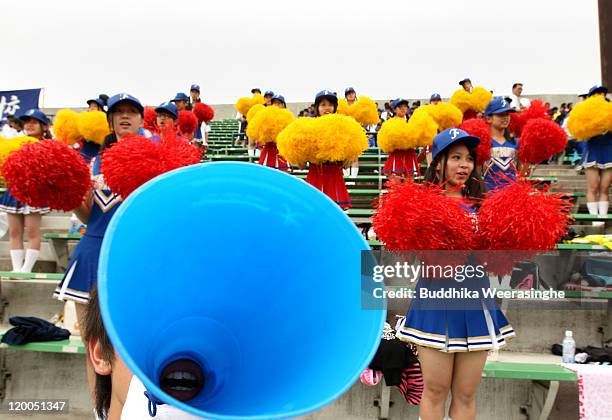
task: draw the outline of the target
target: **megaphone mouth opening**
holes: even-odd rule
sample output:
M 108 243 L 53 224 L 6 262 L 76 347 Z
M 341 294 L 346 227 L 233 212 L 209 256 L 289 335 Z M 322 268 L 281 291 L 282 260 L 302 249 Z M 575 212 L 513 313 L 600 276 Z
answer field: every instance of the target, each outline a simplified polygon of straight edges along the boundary
M 159 381 L 160 387 L 163 391 L 177 400 L 185 402 L 190 400 L 197 396 L 204 387 L 205 383 L 205 378 L 202 367 L 196 362 L 190 359 L 184 358 L 172 361 L 165 366 L 161 372 Z

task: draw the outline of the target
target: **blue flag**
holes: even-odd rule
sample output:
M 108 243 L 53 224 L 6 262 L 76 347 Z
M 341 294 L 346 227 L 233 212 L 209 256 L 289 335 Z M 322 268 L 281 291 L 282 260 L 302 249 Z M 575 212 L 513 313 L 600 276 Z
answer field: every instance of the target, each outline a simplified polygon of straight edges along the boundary
M 0 121 L 6 120 L 6 117 L 10 115 L 14 115 L 18 116 L 30 109 L 38 109 L 39 105 L 39 100 L 41 89 L 16 90 L 10 91 L 0 91 Z

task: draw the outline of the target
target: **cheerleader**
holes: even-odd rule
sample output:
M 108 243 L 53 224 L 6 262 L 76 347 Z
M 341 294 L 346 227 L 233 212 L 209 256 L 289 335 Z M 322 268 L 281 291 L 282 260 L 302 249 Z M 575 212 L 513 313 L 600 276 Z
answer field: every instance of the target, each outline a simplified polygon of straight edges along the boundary
M 270 103 L 271 106 L 275 106 L 279 108 L 285 109 L 287 108 L 285 99 L 283 95 L 278 94 L 273 96 Z
M 92 141 L 86 140 L 88 139 L 83 139 L 81 147 L 79 152 L 88 164 L 99 153 L 100 145 Z M 88 112 L 95 112 L 93 111 L 105 112 L 108 96 L 104 94 L 100 94 L 98 98 L 92 99 L 87 100 Z
M 315 117 L 318 117 L 338 112 L 337 111 L 338 105 L 338 99 L 335 93 L 327 90 L 324 90 L 317 93 L 315 99 L 314 105 L 315 111 Z
M 264 93 L 264 106 L 270 106 L 272 105 L 272 101 L 275 95 L 273 91 L 272 91 L 269 90 Z
M 170 126 L 175 127 L 178 119 L 178 111 L 177 107 L 174 103 L 170 102 L 164 102 L 158 106 L 155 110 L 157 116 L 156 121 L 160 132 L 166 127 Z
M 180 111 L 187 110 L 190 104 L 190 97 L 185 94 L 185 93 L 180 92 L 176 94 L 175 98 L 169 102 L 173 102 L 176 106 L 177 110 Z
M 431 95 L 429 104 L 430 103 L 432 105 L 436 105 L 442 101 L 441 95 L 437 93 L 435 93 Z
M 612 132 L 608 132 L 593 137 L 588 140 L 584 148 L 582 162 L 580 166 L 585 169 L 587 184 L 587 207 L 590 215 L 607 216 L 609 207 L 609 191 L 612 180 Z M 588 92 L 587 97 L 598 96 L 605 96 L 608 91 L 606 87 L 602 86 L 594 86 Z M 595 225 L 600 225 L 604 222 L 594 222 Z
M 8 222 L 10 242 L 10 254 L 13 272 L 31 272 L 40 254 L 41 240 L 40 226 L 43 215 L 49 212 L 49 208 L 41 208 L 31 207 L 18 201 L 10 194 L 10 186 L 0 199 L 0 211 L 6 212 L 8 216 Z M 51 138 L 50 127 L 50 121 L 44 113 L 36 109 L 30 109 L 18 118 L 23 122 L 25 135 L 41 140 Z M 24 250 L 23 230 L 27 230 L 28 240 L 28 249 Z
M 515 111 L 504 97 L 495 97 L 489 103 L 484 112 L 485 120 L 491 127 L 492 143 L 490 159 L 483 166 L 483 177 L 487 191 L 506 186 L 512 181 L 516 179 L 518 168 L 517 161 L 518 143 L 518 139 L 511 138 L 508 128 L 510 121 L 510 113 Z
M 100 95 L 98 98 L 90 99 L 87 102 L 88 107 L 88 111 L 100 111 L 105 112 L 106 101 L 108 100 L 108 96 L 106 95 Z
M 505 345 L 507 340 L 516 334 L 492 298 L 480 297 L 464 304 L 454 300 L 420 299 L 421 289 L 438 290 L 462 289 L 468 287 L 480 290 L 489 286 L 487 276 L 469 278 L 464 284 L 451 278 L 447 281 L 424 278 L 419 279 L 416 292 L 403 325 L 396 334 L 401 340 L 416 344 L 424 378 L 425 386 L 420 406 L 420 416 L 424 419 L 442 419 L 445 415 L 445 404 L 450 390 L 452 397 L 449 418 L 476 418 L 476 394 L 487 356 L 487 350 L 497 349 Z M 469 135 L 463 130 L 452 128 L 443 131 L 435 137 L 432 148 L 432 161 L 425 176 L 425 181 L 445 186 L 446 195 L 457 199 L 457 204 L 476 217 L 475 203 L 483 196 L 482 184 L 476 163 L 476 149 L 480 139 Z
M 83 318 L 85 306 L 89 300 L 89 292 L 97 280 L 97 270 L 99 254 L 102 241 L 108 223 L 122 201 L 121 197 L 109 190 L 105 183 L 100 170 L 103 151 L 114 143 L 121 140 L 125 135 L 132 134 L 136 135 L 143 124 L 144 108 L 138 99 L 128 94 L 122 93 L 109 98 L 108 105 L 108 120 L 112 133 L 106 138 L 100 155 L 93 159 L 91 165 L 94 185 L 92 190 L 85 199 L 82 205 L 74 211 L 78 218 L 89 227 L 75 249 L 63 279 L 56 288 L 54 292 L 54 297 L 60 300 L 70 300 L 77 303 L 77 318 L 80 325 L 84 325 Z
M 343 169 L 343 173 L 345 177 L 357 178 L 359 171 L 359 162 L 360 161 L 356 160 L 349 163 L 349 168 Z M 357 100 L 357 95 L 355 90 L 352 86 L 345 89 L 345 98 L 349 107 L 355 104 Z
M 351 106 L 356 102 L 357 98 L 356 92 L 354 88 L 353 87 L 349 87 L 345 89 L 345 98 L 349 106 Z
M 473 86 L 471 80 L 468 78 L 462 79 L 464 80 L 459 81 L 459 85 L 467 92 L 470 93 L 472 92 Z

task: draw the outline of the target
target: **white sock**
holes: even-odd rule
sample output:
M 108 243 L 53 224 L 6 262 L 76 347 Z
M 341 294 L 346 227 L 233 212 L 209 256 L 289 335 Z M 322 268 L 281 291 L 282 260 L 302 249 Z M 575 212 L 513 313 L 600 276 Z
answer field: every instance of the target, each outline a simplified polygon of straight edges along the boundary
M 609 203 L 608 201 L 599 201 L 598 204 L 598 212 L 599 216 L 606 216 L 608 215 Z
M 350 169 L 351 175 L 349 176 L 356 178 L 358 175 L 359 171 L 359 167 L 351 167 Z
M 21 269 L 23 265 L 25 253 L 26 252 L 22 249 L 18 249 L 14 250 L 12 249 L 10 250 L 10 254 L 12 265 L 12 271 L 15 272 L 21 272 Z
M 32 270 L 35 264 L 40 253 L 40 251 L 39 250 L 31 249 L 27 249 L 25 256 L 25 260 L 22 269 L 21 267 L 21 272 L 30 273 Z
M 255 157 L 255 150 L 256 149 L 249 147 L 247 151 L 249 157 Z
M 344 177 L 348 177 L 351 176 L 351 169 L 349 168 L 343 168 L 343 175 Z
M 598 202 L 587 202 L 587 206 L 589 214 L 592 215 L 598 215 L 599 212 L 598 207 Z

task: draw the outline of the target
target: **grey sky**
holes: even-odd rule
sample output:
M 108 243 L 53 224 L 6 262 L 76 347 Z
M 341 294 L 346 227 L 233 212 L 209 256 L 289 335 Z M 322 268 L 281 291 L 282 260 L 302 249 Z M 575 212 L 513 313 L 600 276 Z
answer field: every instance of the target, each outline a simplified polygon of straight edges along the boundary
M 255 86 L 284 94 L 288 101 L 310 101 L 317 91 L 326 88 L 342 92 L 346 86 L 354 86 L 359 93 L 376 98 L 404 97 L 424 97 L 435 91 L 447 97 L 458 87 L 457 80 L 467 76 L 475 82 L 499 93 L 509 93 L 513 81 L 524 82 L 526 94 L 579 93 L 601 80 L 596 0 L 515 0 L 504 2 L 489 0 L 386 0 L 316 0 L 132 1 L 35 0 L 2 3 L 3 62 L 0 68 L 0 90 L 44 87 L 46 107 L 83 106 L 86 99 L 103 92 L 111 94 L 127 90 L 148 104 L 157 104 L 172 97 L 178 90 L 187 92 L 192 82 L 201 84 L 203 99 L 210 103 L 232 103 Z

